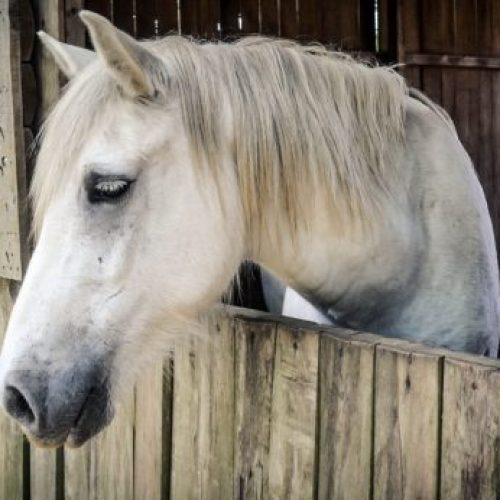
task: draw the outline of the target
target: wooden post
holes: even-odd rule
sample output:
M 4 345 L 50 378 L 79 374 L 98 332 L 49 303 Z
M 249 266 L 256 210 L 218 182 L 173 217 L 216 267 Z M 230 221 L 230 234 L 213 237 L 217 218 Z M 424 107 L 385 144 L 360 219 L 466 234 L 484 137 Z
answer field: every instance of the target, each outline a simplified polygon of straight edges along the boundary
M 26 188 L 25 181 L 25 164 L 23 122 L 21 76 L 20 18 L 19 12 L 15 10 L 16 3 L 5 0 L 0 0 L 0 76 L 0 263 L 0 277 L 18 280 L 22 279 L 23 265 L 26 260 L 25 247 L 23 243 L 26 239 L 26 228 L 22 222 L 21 217 L 24 206 Z

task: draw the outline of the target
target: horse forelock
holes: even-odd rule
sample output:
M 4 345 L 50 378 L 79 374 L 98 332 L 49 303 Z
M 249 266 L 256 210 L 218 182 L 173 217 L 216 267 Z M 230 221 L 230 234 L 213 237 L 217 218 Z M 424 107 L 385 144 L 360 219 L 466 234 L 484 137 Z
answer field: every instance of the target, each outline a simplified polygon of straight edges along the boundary
M 161 68 L 148 68 L 158 92 L 168 98 L 175 96 L 180 104 L 183 122 L 195 159 L 208 166 L 224 192 L 224 176 L 220 174 L 220 150 L 226 136 L 221 118 L 222 100 L 231 111 L 231 129 L 234 166 L 248 223 L 254 226 L 265 224 L 264 212 L 277 214 L 293 227 L 297 226 L 316 198 L 322 195 L 340 212 L 370 217 L 387 196 L 401 189 L 398 156 L 401 152 L 404 136 L 404 100 L 408 91 L 403 78 L 389 68 L 371 67 L 341 53 L 329 52 L 319 46 L 303 47 L 293 42 L 250 37 L 234 44 L 216 43 L 200 44 L 175 35 L 146 45 L 164 62 Z M 35 231 L 39 229 L 47 207 L 68 180 L 75 158 L 94 127 L 116 99 L 125 99 L 109 74 L 95 63 L 72 83 L 52 112 L 44 128 L 44 138 L 32 187 Z

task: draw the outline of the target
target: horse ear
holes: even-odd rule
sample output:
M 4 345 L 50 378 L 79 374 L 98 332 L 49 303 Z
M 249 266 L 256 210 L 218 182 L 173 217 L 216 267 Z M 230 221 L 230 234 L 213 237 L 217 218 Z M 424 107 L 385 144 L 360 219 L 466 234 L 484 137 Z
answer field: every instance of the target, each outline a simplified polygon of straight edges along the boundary
M 59 41 L 42 31 L 37 33 L 44 46 L 50 53 L 54 59 L 58 67 L 67 78 L 71 79 L 79 73 L 85 67 L 94 60 L 96 56 L 94 52 L 83 48 L 67 44 Z
M 80 12 L 80 17 L 88 29 L 92 42 L 97 53 L 102 56 L 107 66 L 125 92 L 134 97 L 142 96 L 151 97 L 156 93 L 149 69 L 160 63 L 155 56 L 130 36 L 116 28 L 105 18 L 95 13 L 85 10 Z

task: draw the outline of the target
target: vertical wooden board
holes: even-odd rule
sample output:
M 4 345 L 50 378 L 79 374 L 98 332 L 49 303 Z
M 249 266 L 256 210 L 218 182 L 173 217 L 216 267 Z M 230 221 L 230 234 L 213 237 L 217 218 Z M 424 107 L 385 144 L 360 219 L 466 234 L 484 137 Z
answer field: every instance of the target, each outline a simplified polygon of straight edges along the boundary
M 169 465 L 171 438 L 172 379 L 170 360 L 157 362 L 149 368 L 139 381 L 136 389 L 134 451 L 134 498 L 147 500 L 160 499 L 168 496 Z
M 32 446 L 30 452 L 30 480 L 31 500 L 57 500 L 59 475 L 61 472 L 58 468 L 58 452 L 62 457 L 62 450 L 52 450 L 42 449 Z
M 319 396 L 319 435 L 318 439 L 319 453 L 318 498 L 322 500 L 336 499 L 341 500 L 360 499 L 369 499 L 371 490 L 373 400 L 374 343 L 361 340 L 357 338 L 341 338 L 328 334 L 322 334 L 321 339 L 319 372 L 320 387 Z
M 164 35 L 170 32 L 178 32 L 179 28 L 178 21 L 178 0 L 155 0 L 156 14 L 158 21 L 158 31 L 160 36 Z
M 298 17 L 297 4 L 296 0 L 280 0 L 280 36 L 283 37 L 293 39 L 298 35 Z
M 222 36 L 223 38 L 228 36 L 232 38 L 240 34 L 238 19 L 241 12 L 241 4 L 240 0 L 220 0 L 221 17 L 222 27 Z
M 156 35 L 157 28 L 155 24 L 156 18 L 156 4 L 155 0 L 142 0 L 136 3 L 137 27 L 137 37 L 140 39 L 145 39 L 152 38 Z M 131 4 L 129 8 L 133 8 Z
M 29 61 L 32 56 L 35 38 L 35 22 L 33 8 L 30 0 L 20 0 L 19 5 L 21 18 L 20 19 L 21 23 L 20 27 L 21 37 L 21 57 L 22 61 Z
M 2 411 L 0 413 L 0 499 L 19 499 L 23 498 L 24 488 L 23 475 L 24 471 L 23 462 L 25 450 L 23 444 L 23 436 L 18 425 Z M 13 302 L 8 280 L 0 279 L 0 346 L 1 346 L 7 325 Z
M 477 9 L 477 4 L 487 2 L 477 2 L 477 0 L 454 0 L 453 6 L 454 10 L 453 20 L 454 38 L 454 52 L 458 55 L 478 55 L 479 53 L 477 45 L 478 39 L 477 26 L 478 28 Z
M 199 34 L 203 39 L 210 40 L 217 38 L 219 38 L 220 34 L 218 27 L 221 18 L 220 5 L 219 0 L 200 0 L 199 15 Z
M 299 4 L 298 37 L 301 41 L 314 41 L 318 40 L 319 35 L 317 23 L 318 9 L 318 4 L 320 0 L 301 0 Z
M 315 489 L 317 397 L 318 393 L 318 371 L 319 333 L 305 330 L 296 330 L 280 325 L 277 330 L 270 437 L 269 464 L 269 498 L 279 500 L 284 498 L 291 499 L 300 499 L 313 498 Z
M 260 0 L 260 32 L 265 35 L 279 36 L 279 21 L 278 12 L 279 0 Z
M 496 139 L 493 135 L 492 116 L 491 108 L 492 98 L 492 80 L 490 71 L 483 70 L 479 72 L 479 85 L 478 92 L 479 96 L 478 103 L 478 122 L 479 120 L 477 152 L 476 155 L 478 163 L 481 167 L 481 181 L 490 211 L 498 188 L 494 184 L 493 145 Z
M 0 127 L 0 277 L 18 280 L 22 279 L 22 227 L 20 217 L 23 200 L 23 187 L 20 182 L 24 167 L 23 131 L 22 127 L 23 113 L 22 109 L 19 12 L 14 8 L 15 3 L 4 0 L 0 0 L 0 68 Z
M 495 499 L 500 496 L 500 393 L 497 389 L 500 385 L 500 362 L 471 356 L 470 359 L 445 359 L 444 367 L 442 451 L 441 474 L 441 498 L 476 500 Z
M 133 0 L 121 0 L 119 1 L 114 1 L 112 5 L 113 15 L 113 21 L 115 26 L 131 35 L 131 36 L 141 38 L 148 38 L 153 36 L 154 32 L 154 11 L 149 22 L 150 26 L 149 30 L 145 30 L 145 18 L 150 12 L 149 6 L 151 2 L 136 2 Z
M 438 496 L 440 421 L 440 411 L 442 376 L 442 357 L 435 352 L 410 345 L 405 347 L 406 343 L 401 342 L 401 347 L 397 347 L 379 344 L 376 349 L 375 379 L 374 464 L 374 499 L 384 500 L 388 498 L 409 499 L 419 498 L 432 499 Z
M 97 13 L 111 20 L 113 19 L 112 12 L 112 0 L 85 0 L 85 8 L 92 11 Z M 117 0 L 120 1 L 122 0 Z
M 434 0 L 420 0 L 422 5 L 421 16 L 421 49 L 423 52 L 443 54 L 444 53 L 453 53 L 454 49 L 454 27 L 453 18 L 454 0 L 441 0 L 437 2 Z
M 234 493 L 232 497 L 240 500 L 251 499 L 267 499 L 269 494 L 269 454 L 274 368 L 274 360 L 276 336 L 276 325 L 271 322 L 244 321 L 239 318 L 236 322 L 235 335 L 235 428 L 234 459 Z
M 431 68 L 427 67 L 422 69 L 422 81 L 423 91 L 434 101 L 439 104 L 442 102 L 442 83 L 441 78 L 442 70 L 439 68 Z
M 64 24 L 65 30 L 65 39 L 67 43 L 83 47 L 85 46 L 85 39 L 86 33 L 84 24 L 79 17 L 79 13 L 84 7 L 84 0 L 65 0 L 64 4 L 65 12 Z
M 72 449 L 66 448 L 64 451 L 64 500 L 94 500 L 95 496 L 92 496 L 94 491 L 94 480 L 91 474 L 91 454 L 92 442 L 88 442 L 79 449 Z
M 234 393 L 233 387 L 234 373 L 234 342 L 232 318 L 213 313 L 207 319 L 206 328 L 207 336 L 196 341 L 191 349 L 176 348 L 174 366 L 173 443 L 171 486 L 171 498 L 175 500 L 232 498 Z
M 199 17 L 199 5 L 197 1 L 191 0 L 179 0 L 180 10 L 180 31 L 182 34 L 195 36 L 200 34 Z
M 102 500 L 132 500 L 134 491 L 133 485 L 134 469 L 133 461 L 134 433 L 133 425 L 134 407 L 134 396 L 132 392 L 125 398 L 125 402 L 119 407 L 111 425 L 92 440 L 91 445 L 90 476 L 92 480 L 90 486 L 91 498 Z
M 241 0 L 242 29 L 245 34 L 254 34 L 259 32 L 259 3 L 254 0 Z
M 402 26 L 398 33 L 402 38 L 401 42 L 404 48 L 404 53 L 417 53 L 421 51 L 420 26 L 422 22 L 421 13 L 421 0 L 399 0 L 398 7 L 400 9 L 399 20 Z

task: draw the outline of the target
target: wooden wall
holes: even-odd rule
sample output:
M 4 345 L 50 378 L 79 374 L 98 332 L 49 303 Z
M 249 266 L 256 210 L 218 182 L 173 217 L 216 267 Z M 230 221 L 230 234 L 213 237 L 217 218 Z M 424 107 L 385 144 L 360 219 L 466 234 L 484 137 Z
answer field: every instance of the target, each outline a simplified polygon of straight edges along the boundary
M 215 310 L 206 320 L 206 342 L 189 343 L 175 351 L 175 359 L 149 367 L 109 428 L 78 450 L 55 451 L 32 449 L 30 463 L 22 468 L 22 441 L 11 438 L 14 429 L 7 429 L 0 419 L 0 479 L 7 477 L 9 487 L 2 498 L 34 500 L 140 500 L 312 499 L 492 499 L 500 497 L 498 450 L 500 439 L 500 361 L 430 348 L 373 335 L 314 325 L 231 308 Z M 9 456 L 2 463 L 2 451 Z

